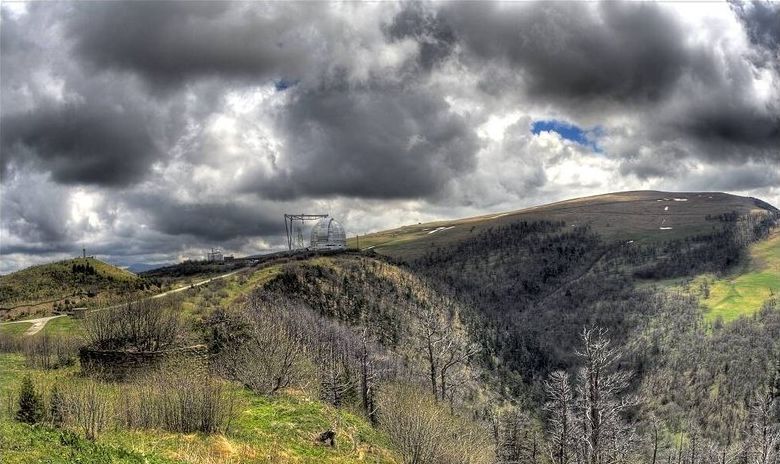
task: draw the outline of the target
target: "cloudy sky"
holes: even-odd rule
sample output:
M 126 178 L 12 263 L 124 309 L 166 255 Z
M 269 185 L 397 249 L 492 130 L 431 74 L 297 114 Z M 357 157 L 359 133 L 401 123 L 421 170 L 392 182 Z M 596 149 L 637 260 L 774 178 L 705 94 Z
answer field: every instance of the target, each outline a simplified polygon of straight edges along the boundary
M 78 253 L 83 245 L 92 253 L 117 264 L 168 262 L 202 256 L 211 245 L 242 255 L 283 247 L 283 212 L 329 212 L 344 223 L 350 235 L 422 221 L 508 210 L 578 196 L 630 189 L 715 190 L 752 195 L 780 205 L 780 3 L 575 3 L 555 2 L 339 3 L 113 2 L 2 2 L 0 21 L 0 255 L 0 273 Z

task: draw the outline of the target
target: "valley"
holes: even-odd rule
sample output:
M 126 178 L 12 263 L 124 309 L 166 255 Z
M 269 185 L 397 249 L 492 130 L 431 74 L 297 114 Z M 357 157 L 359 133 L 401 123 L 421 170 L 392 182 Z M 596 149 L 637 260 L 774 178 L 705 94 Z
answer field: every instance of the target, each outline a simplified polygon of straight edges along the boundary
M 446 444 L 421 462 L 463 462 L 454 456 L 472 456 L 470 462 L 553 462 L 540 449 L 556 440 L 554 385 L 566 386 L 573 397 L 582 398 L 583 343 L 593 348 L 606 339 L 616 352 L 604 369 L 628 377 L 613 401 L 631 398 L 631 404 L 611 418 L 609 433 L 626 446 L 622 451 L 603 445 L 626 463 L 645 462 L 654 447 L 661 463 L 681 453 L 737 453 L 735 446 L 748 446 L 745 424 L 751 424 L 758 391 L 770 391 L 778 374 L 780 250 L 777 210 L 755 199 L 715 193 L 627 192 L 561 202 L 526 210 L 405 227 L 360 237 L 361 249 L 329 254 L 301 253 L 250 260 L 231 268 L 192 262 L 135 275 L 112 271 L 110 265 L 91 260 L 101 281 L 62 280 L 70 284 L 57 288 L 47 283 L 79 260 L 0 277 L 4 289 L 22 285 L 27 303 L 98 289 L 88 309 L 114 308 L 90 313 L 82 320 L 64 316 L 49 320 L 36 335 L 25 335 L 31 323 L 0 324 L 0 452 L 7 462 L 25 462 L 54 454 L 84 462 L 409 462 L 408 429 Z M 166 340 L 175 347 L 205 346 L 209 354 L 207 382 L 200 386 L 182 383 L 178 389 L 200 399 L 208 385 L 214 411 L 225 411 L 210 429 L 183 429 L 122 398 L 145 394 L 162 409 L 176 399 L 157 389 L 143 390 L 142 385 L 167 385 L 179 381 L 151 372 L 115 382 L 82 373 L 77 347 L 116 349 L 128 341 L 103 333 L 114 325 L 140 326 L 142 314 L 160 328 L 177 327 L 143 342 Z M 65 400 L 77 406 L 91 390 L 108 414 L 101 424 L 85 424 L 79 409 L 72 409 L 57 426 L 49 411 L 43 413 L 44 428 L 32 428 L 14 419 L 21 382 L 28 376 L 48 406 L 54 385 L 69 385 Z M 336 435 L 333 447 L 318 442 L 318 435 L 332 429 Z M 51 315 L 53 303 L 39 303 L 34 315 Z M 468 441 L 449 441 L 454 429 L 469 436 Z M 562 413 L 578 416 L 576 402 Z M 124 295 L 115 282 L 130 282 Z M 28 319 L 13 311 L 6 318 Z M 119 295 L 136 303 L 116 303 Z

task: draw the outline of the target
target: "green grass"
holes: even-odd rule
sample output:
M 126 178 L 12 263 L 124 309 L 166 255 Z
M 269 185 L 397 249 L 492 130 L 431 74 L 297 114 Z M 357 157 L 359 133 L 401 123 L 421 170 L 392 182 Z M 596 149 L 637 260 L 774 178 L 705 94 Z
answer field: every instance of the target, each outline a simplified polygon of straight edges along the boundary
M 107 430 L 93 443 L 63 431 L 44 426 L 31 427 L 14 421 L 13 414 L 21 380 L 25 374 L 30 374 L 36 385 L 46 391 L 55 383 L 66 387 L 84 381 L 77 366 L 51 371 L 28 369 L 21 355 L 0 354 L 0 463 L 19 463 L 37 462 L 64 463 L 230 463 L 259 462 L 282 463 L 388 463 L 397 462 L 387 448 L 387 440 L 360 416 L 322 403 L 301 392 L 289 392 L 272 396 L 257 396 L 235 384 L 228 384 L 237 396 L 234 418 L 228 433 L 210 435 L 173 433 L 160 430 Z M 314 437 L 334 425 L 337 432 L 336 448 L 315 444 Z M 112 384 L 104 384 L 103 388 L 114 392 Z
M 44 327 L 42 331 L 50 335 L 61 335 L 78 336 L 83 334 L 83 329 L 82 322 L 69 316 L 64 316 L 49 321 Z
M 33 325 L 30 323 L 15 323 L 13 324 L 8 324 L 0 325 L 0 336 L 14 336 L 21 335 L 28 329 Z
M 760 309 L 766 300 L 775 295 L 780 294 L 780 231 L 776 231 L 769 239 L 750 246 L 750 262 L 744 271 L 736 275 L 720 279 L 709 276 L 701 276 L 694 281 L 694 289 L 706 280 L 709 284 L 710 288 L 709 296 L 701 300 L 707 308 L 706 319 L 711 322 L 720 319 L 726 322 L 732 321 L 740 317 L 752 315 Z
M 224 307 L 229 307 L 248 294 L 254 289 L 270 280 L 281 272 L 280 266 L 274 265 L 257 269 L 251 268 L 223 279 L 219 279 L 185 292 L 182 304 L 183 313 L 188 317 L 196 319 L 204 317 L 210 310 L 219 306 Z
M 144 454 L 106 444 L 90 442 L 71 433 L 44 426 L 32 426 L 12 421 L 5 420 L 0 422 L 0 461 L 6 464 L 24 464 L 36 462 L 51 464 L 70 464 L 74 463 L 89 464 L 125 463 L 152 464 L 164 464 L 176 462 L 157 456 Z
M 50 314 L 56 303 L 63 304 L 67 302 L 70 306 L 100 307 L 133 294 L 140 294 L 143 281 L 134 274 L 93 258 L 76 258 L 32 267 L 0 277 L 0 307 L 10 310 L 5 318 L 20 319 L 32 316 Z M 96 271 L 94 275 L 72 271 L 74 265 L 88 265 Z

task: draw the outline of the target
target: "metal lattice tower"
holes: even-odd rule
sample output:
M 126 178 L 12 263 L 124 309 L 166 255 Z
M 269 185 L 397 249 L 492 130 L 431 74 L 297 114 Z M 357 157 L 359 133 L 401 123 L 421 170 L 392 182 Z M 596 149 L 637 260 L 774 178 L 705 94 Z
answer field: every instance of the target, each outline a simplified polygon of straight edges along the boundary
M 305 221 L 309 221 L 318 220 L 329 216 L 326 214 L 284 214 L 286 234 L 288 243 L 288 250 L 299 249 L 305 247 L 302 227 Z

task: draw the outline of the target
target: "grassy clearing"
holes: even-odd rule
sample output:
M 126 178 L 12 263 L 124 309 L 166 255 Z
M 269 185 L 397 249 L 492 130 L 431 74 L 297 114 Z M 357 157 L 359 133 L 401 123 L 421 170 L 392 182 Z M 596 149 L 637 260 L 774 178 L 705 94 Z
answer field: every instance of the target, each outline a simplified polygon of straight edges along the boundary
M 83 329 L 82 322 L 69 316 L 64 316 L 49 321 L 44 327 L 42 331 L 50 335 L 57 335 L 78 336 L 83 335 Z
M 22 334 L 33 325 L 30 323 L 16 323 L 10 324 L 0 325 L 0 336 L 14 336 Z
M 692 287 L 696 293 L 702 297 L 702 301 L 707 308 L 706 319 L 711 322 L 720 319 L 726 322 L 745 316 L 750 316 L 759 310 L 767 299 L 780 293 L 780 230 L 773 232 L 769 239 L 750 246 L 750 262 L 742 272 L 736 275 L 720 279 L 710 275 L 701 276 L 694 280 Z M 709 296 L 704 289 L 709 286 Z
M 46 426 L 31 427 L 13 420 L 21 378 L 29 372 L 36 385 L 49 389 L 55 382 L 64 387 L 85 381 L 77 367 L 48 371 L 28 369 L 21 355 L 0 354 L 0 462 L 7 463 L 45 462 L 58 464 L 75 462 L 92 463 L 232 463 L 257 462 L 280 463 L 390 463 L 397 462 L 387 448 L 387 440 L 360 416 L 316 401 L 301 392 L 293 392 L 267 397 L 255 395 L 236 385 L 231 386 L 238 398 L 233 421 L 227 433 L 210 435 L 173 433 L 157 430 L 106 430 L 92 443 L 71 433 Z M 313 438 L 330 427 L 335 427 L 337 446 L 333 448 L 317 444 Z M 115 386 L 106 383 L 103 388 L 111 391 Z

